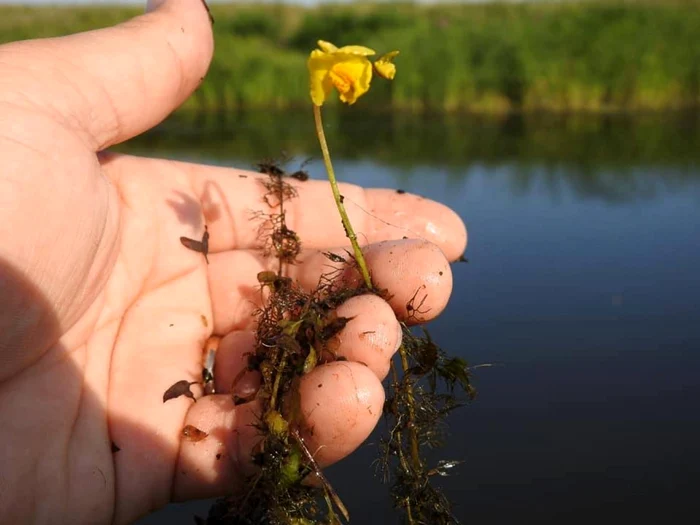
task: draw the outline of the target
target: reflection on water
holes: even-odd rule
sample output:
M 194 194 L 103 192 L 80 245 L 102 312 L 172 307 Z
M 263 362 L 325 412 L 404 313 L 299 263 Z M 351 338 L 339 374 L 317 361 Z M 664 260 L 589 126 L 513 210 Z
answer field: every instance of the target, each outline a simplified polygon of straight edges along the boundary
M 653 196 L 661 184 L 681 187 L 696 175 L 700 156 L 700 114 L 659 114 L 631 117 L 622 115 L 598 116 L 513 116 L 501 119 L 460 116 L 365 115 L 345 110 L 325 115 L 328 138 L 336 158 L 370 162 L 391 168 L 401 181 L 435 168 L 444 169 L 449 180 L 462 181 L 474 166 L 505 170 L 511 191 L 524 191 L 538 180 L 542 180 L 548 189 L 556 193 L 564 180 L 580 194 L 615 200 Z M 153 151 L 172 157 L 227 164 L 234 160 L 248 166 L 261 159 L 286 153 L 303 157 L 319 155 L 310 112 L 292 113 L 245 113 L 233 115 L 184 114 L 171 119 L 130 146 L 130 150 Z M 649 169 L 666 171 L 662 182 Z
M 456 514 L 468 523 L 584 523 L 624 511 L 627 522 L 669 521 L 694 507 L 700 471 L 700 303 L 700 116 L 595 117 L 482 120 L 469 117 L 413 119 L 397 115 L 362 117 L 345 112 L 328 118 L 329 138 L 341 179 L 369 186 L 399 187 L 447 203 L 466 220 L 470 232 L 469 265 L 455 265 L 455 290 L 449 309 L 433 324 L 432 336 L 447 348 L 475 364 L 489 362 L 498 366 L 477 370 L 478 400 L 452 417 L 452 439 L 447 457 L 467 460 L 460 472 L 444 481 L 446 489 L 459 504 Z M 317 154 L 310 115 L 267 115 L 203 119 L 179 117 L 127 147 L 135 152 L 242 167 L 285 151 L 300 158 Z M 350 461 L 329 469 L 331 477 L 357 523 L 394 523 L 379 482 L 367 482 L 375 449 L 367 445 Z M 187 511 L 174 517 L 152 516 L 141 523 L 191 523 Z M 309 170 L 314 178 L 323 178 L 320 161 Z

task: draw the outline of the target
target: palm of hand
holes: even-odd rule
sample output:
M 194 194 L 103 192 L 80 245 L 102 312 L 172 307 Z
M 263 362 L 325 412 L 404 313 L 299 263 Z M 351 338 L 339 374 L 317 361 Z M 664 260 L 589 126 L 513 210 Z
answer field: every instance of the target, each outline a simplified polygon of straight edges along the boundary
M 25 421 L 26 428 L 3 427 L 1 440 L 5 446 L 2 455 L 5 475 L 39 470 L 42 474 L 31 481 L 46 508 L 63 502 L 76 522 L 110 522 L 113 514 L 127 520 L 146 510 L 129 497 L 161 483 L 160 499 L 146 505 L 167 503 L 178 453 L 176 440 L 188 406 L 185 402 L 162 407 L 163 384 L 175 377 L 195 377 L 200 367 L 200 348 L 207 333 L 199 313 L 212 320 L 206 270 L 181 247 L 167 240 L 183 229 L 175 213 L 159 215 L 162 209 L 153 204 L 159 196 L 171 194 L 174 183 L 149 171 L 148 159 L 130 159 L 129 173 L 122 173 L 116 159 L 101 162 L 74 134 L 48 119 L 39 118 L 43 127 L 33 126 L 31 141 L 4 142 L 9 163 L 25 163 L 26 155 L 41 144 L 46 152 L 25 176 L 26 183 L 19 187 L 11 202 L 32 225 L 13 224 L 13 248 L 31 255 L 28 280 L 41 283 L 41 275 L 49 275 L 63 286 L 57 296 L 29 290 L 24 280 L 16 284 L 16 296 L 33 298 L 31 307 L 44 310 L 36 332 L 30 335 L 32 345 L 16 346 L 3 373 L 0 395 L 0 417 L 4 421 Z M 31 514 L 32 501 L 4 491 L 0 504 L 21 503 L 13 511 L 19 516 Z M 130 501 L 131 509 L 118 509 L 114 497 L 116 488 L 122 499 Z M 122 443 L 124 462 L 111 452 L 111 441 Z M 132 485 L 117 482 L 134 475 L 136 467 L 143 470 Z M 22 479 L 10 479 L 8 485 L 21 490 Z M 29 115 L 11 115 L 25 123 Z M 147 438 L 148 430 L 154 430 L 157 438 Z M 70 160 L 56 164 L 57 157 Z
M 234 409 L 229 396 L 209 396 L 196 404 L 182 398 L 162 404 L 163 391 L 178 379 L 199 379 L 203 343 L 212 332 L 222 335 L 221 365 L 240 366 L 243 353 L 249 349 L 255 274 L 267 264 L 255 249 L 257 225 L 249 220 L 250 208 L 266 210 L 256 176 L 223 169 L 157 160 L 94 153 L 151 125 L 178 103 L 196 83 L 208 53 L 206 45 L 181 60 L 192 64 L 164 107 L 145 111 L 146 102 L 125 116 L 116 112 L 96 124 L 73 107 L 67 113 L 54 99 L 28 105 L 13 97 L 0 97 L 0 155 L 9 176 L 0 178 L 0 210 L 7 210 L 1 223 L 0 271 L 7 277 L 2 285 L 11 322 L 0 318 L 2 368 L 0 372 L 0 515 L 17 521 L 128 522 L 171 499 L 218 494 L 242 473 L 251 438 L 248 425 L 253 407 Z M 342 336 L 338 349 L 352 360 L 372 361 L 369 369 L 351 362 L 333 373 L 346 378 L 326 400 L 327 409 L 307 412 L 314 424 L 329 430 L 315 435 L 328 446 L 321 460 L 330 463 L 351 452 L 371 430 L 382 408 L 381 378 L 397 342 L 393 311 L 386 303 L 360 298 L 350 307 L 359 320 L 352 322 L 383 336 L 372 342 L 357 342 L 356 332 Z M 404 209 L 413 208 L 412 222 L 394 230 L 381 221 L 371 226 L 357 209 L 352 221 L 373 242 L 417 231 L 437 243 L 450 259 L 461 253 L 465 240 L 463 227 L 453 214 L 433 203 L 414 200 L 398 205 L 393 193 L 345 187 L 344 194 L 395 223 Z M 436 315 L 449 297 L 449 268 L 441 251 L 423 242 L 374 249 L 375 277 L 392 290 L 397 311 L 419 284 L 429 281 Z M 334 214 L 328 188 L 310 181 L 300 188 L 300 207 L 290 212 L 290 224 L 308 244 L 293 275 L 310 287 L 325 268 L 320 250 L 346 245 L 340 224 L 319 224 L 318 218 Z M 147 15 L 169 21 L 187 18 L 195 26 L 190 33 L 209 33 L 204 13 L 184 13 L 202 7 L 189 5 Z M 201 255 L 181 247 L 178 236 L 199 237 L 206 221 L 212 234 L 212 264 L 207 267 Z M 189 421 L 211 432 L 205 444 L 180 443 L 180 431 Z M 85 78 L 80 87 L 87 100 L 99 99 L 102 87 L 93 79 Z M 394 269 L 398 258 L 412 261 L 414 281 Z M 427 268 L 446 273 L 445 279 L 426 280 Z M 318 393 L 303 393 L 305 405 L 316 406 Z M 26 78 L 19 72 L 16 92 L 26 92 Z M 336 412 L 364 415 L 334 420 Z M 370 416 L 357 408 L 379 407 Z M 34 94 L 49 95 L 38 82 Z M 220 374 L 224 384 L 231 379 L 231 371 Z M 314 208 L 313 216 L 298 211 Z

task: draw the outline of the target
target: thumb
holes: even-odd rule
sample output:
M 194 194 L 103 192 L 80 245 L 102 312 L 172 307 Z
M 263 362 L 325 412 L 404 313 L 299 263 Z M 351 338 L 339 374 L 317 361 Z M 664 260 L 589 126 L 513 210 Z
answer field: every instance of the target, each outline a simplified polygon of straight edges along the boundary
M 149 3 L 145 14 L 113 27 L 57 38 L 25 41 L 0 46 L 0 75 L 3 79 L 0 92 L 0 102 L 9 102 L 20 106 L 29 102 L 33 109 L 42 110 L 81 134 L 95 151 L 126 140 L 156 125 L 183 102 L 201 82 L 207 70 L 213 51 L 212 29 L 203 0 L 158 0 Z

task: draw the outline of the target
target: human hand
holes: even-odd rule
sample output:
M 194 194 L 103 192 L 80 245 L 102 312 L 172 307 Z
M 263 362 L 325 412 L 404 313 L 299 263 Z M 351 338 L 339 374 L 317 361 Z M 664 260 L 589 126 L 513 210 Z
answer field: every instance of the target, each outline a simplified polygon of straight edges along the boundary
M 168 0 L 155 10 L 117 27 L 58 39 L 18 42 L 0 47 L 0 420 L 0 518 L 7 523 L 127 523 L 173 499 L 214 496 L 231 489 L 247 470 L 248 454 L 256 439 L 252 426 L 256 403 L 234 407 L 230 395 L 204 396 L 195 403 L 183 397 L 162 404 L 163 392 L 177 380 L 200 378 L 204 342 L 213 333 L 223 336 L 217 355 L 216 376 L 218 390 L 226 393 L 253 343 L 254 303 L 261 298 L 256 273 L 275 267 L 258 250 L 258 223 L 250 220 L 252 210 L 269 211 L 257 173 L 99 152 L 155 126 L 188 96 L 203 78 L 213 50 L 210 22 L 200 0 Z M 354 227 L 371 243 L 366 253 L 375 283 L 395 294 L 388 304 L 372 295 L 354 298 L 341 307 L 341 315 L 356 316 L 337 337 L 338 352 L 349 360 L 318 366 L 302 383 L 302 412 L 315 430 L 308 443 L 323 465 L 349 455 L 367 436 L 381 415 L 384 394 L 381 383 L 400 338 L 396 316 L 406 316 L 405 305 L 423 284 L 431 318 L 444 308 L 452 288 L 449 260 L 460 256 L 467 241 L 461 220 L 444 206 L 414 196 L 344 185 L 342 189 Z M 312 288 L 329 264 L 321 252 L 348 245 L 326 182 L 295 182 L 300 196 L 288 203 L 287 221 L 304 242 L 299 265 L 290 267 L 291 277 Z M 179 236 L 200 237 L 206 223 L 210 233 L 210 266 L 201 254 L 183 248 Z M 181 429 L 190 423 L 210 434 L 198 444 L 181 439 Z

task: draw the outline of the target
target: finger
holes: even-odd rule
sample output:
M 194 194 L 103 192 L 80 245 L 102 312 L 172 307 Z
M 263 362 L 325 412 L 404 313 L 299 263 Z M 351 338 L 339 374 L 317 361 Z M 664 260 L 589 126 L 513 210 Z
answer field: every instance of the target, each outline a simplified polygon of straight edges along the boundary
M 402 329 L 390 306 L 382 299 L 374 295 L 364 295 L 351 298 L 335 310 L 336 315 L 350 319 L 342 330 L 328 342 L 328 348 L 335 356 L 362 363 L 375 373 L 380 380 L 387 376 L 389 368 L 389 361 L 400 345 L 402 338 Z M 245 330 L 232 332 L 223 337 L 217 351 L 215 369 L 216 393 L 231 393 L 235 398 L 250 399 L 258 389 L 261 381 L 259 372 L 248 371 L 248 358 L 255 350 L 255 332 Z
M 215 370 L 216 392 L 230 394 L 236 398 L 247 399 L 254 395 L 260 386 L 261 378 L 259 372 L 248 371 L 248 357 L 255 349 L 255 332 L 245 330 L 232 332 L 223 337 L 220 344 L 216 355 Z
M 350 319 L 341 331 L 327 343 L 336 356 L 346 357 L 349 361 L 360 362 L 369 368 L 380 380 L 385 378 L 389 370 L 391 358 L 398 349 L 402 339 L 402 329 L 393 311 L 387 302 L 375 295 L 364 295 L 351 298 L 335 310 L 338 316 Z
M 257 433 L 251 425 L 255 420 L 249 406 L 245 405 L 235 407 L 230 395 L 210 395 L 200 398 L 189 410 L 183 425 L 183 429 L 190 426 L 206 434 L 202 440 L 193 440 L 181 435 L 179 454 L 174 480 L 172 497 L 175 501 L 219 496 L 236 489 L 243 482 L 245 470 L 239 463 L 238 440 L 238 430 L 247 434 L 246 444 L 253 439 Z
M 455 260 L 463 254 L 467 241 L 467 233 L 463 222 L 455 212 L 440 203 L 419 196 L 386 189 L 366 189 L 350 184 L 341 184 L 340 189 L 348 215 L 358 236 L 363 243 L 372 243 L 383 240 L 407 237 L 427 240 L 439 246 L 450 260 Z M 199 200 L 211 234 L 210 249 L 215 252 L 233 249 L 250 249 L 260 245 L 261 214 L 279 213 L 279 208 L 270 208 L 263 198 L 270 191 L 261 183 L 270 179 L 266 176 L 224 168 L 180 163 L 173 163 L 189 172 L 194 190 Z M 345 245 L 347 241 L 328 183 L 324 181 L 311 181 L 301 182 L 291 179 L 286 180 L 296 191 L 296 196 L 286 200 L 284 205 L 287 227 L 295 231 L 306 248 L 322 248 Z
M 304 437 L 309 448 L 320 465 L 325 467 L 338 461 L 357 449 L 369 436 L 376 425 L 382 413 L 385 397 L 384 390 L 380 381 L 370 369 L 360 363 L 336 361 L 320 366 L 301 378 L 299 392 L 302 400 L 301 409 L 303 419 Z
M 17 42 L 0 47 L 0 61 L 3 73 L 3 84 L 11 82 L 13 100 L 4 100 L 21 105 L 31 101 L 33 108 L 39 107 L 82 134 L 90 146 L 96 151 L 134 136 L 154 126 L 184 101 L 199 84 L 207 69 L 213 50 L 211 27 L 207 13 L 201 0 L 166 0 L 153 11 L 114 27 L 58 38 Z
M 390 307 L 376 295 L 352 297 L 336 310 L 337 314 L 353 318 L 330 343 L 338 355 L 367 363 L 356 370 L 354 364 L 343 362 L 341 368 L 322 364 L 302 379 L 300 389 L 302 396 L 302 424 L 308 444 L 316 453 L 315 458 L 325 465 L 337 461 L 351 452 L 365 440 L 375 425 L 383 403 L 382 386 L 366 376 L 368 371 L 382 378 L 387 374 L 389 359 L 400 343 L 401 335 L 400 327 Z M 259 438 L 254 426 L 259 419 L 260 407 L 258 401 L 235 407 L 230 394 L 231 385 L 235 382 L 234 390 L 241 397 L 250 396 L 260 387 L 259 373 L 246 371 L 249 354 L 254 351 L 255 333 L 247 331 L 239 331 L 226 335 L 218 346 L 215 373 L 218 395 L 201 398 L 190 410 L 185 425 L 191 425 L 208 435 L 199 442 L 182 436 L 179 462 L 176 473 L 175 498 L 180 499 L 212 497 L 231 490 L 252 469 L 249 459 L 250 451 Z M 345 411 L 344 417 L 335 413 L 339 410 Z
M 434 244 L 421 240 L 407 239 L 378 243 L 367 247 L 364 252 L 375 287 L 390 291 L 388 301 L 398 318 L 411 323 L 425 322 L 437 316 L 446 307 L 452 288 L 452 275 L 450 265 L 441 249 Z M 261 288 L 257 281 L 257 274 L 261 271 L 277 269 L 277 260 L 264 257 L 258 252 L 242 250 L 225 252 L 210 255 L 209 282 L 215 333 L 222 334 L 251 327 L 256 319 L 252 315 L 263 303 Z M 346 263 L 332 263 L 321 251 L 307 250 L 300 255 L 300 264 L 289 266 L 289 275 L 307 290 L 314 290 L 323 274 L 334 273 L 351 286 L 359 283 L 359 276 L 347 253 L 341 249 L 335 249 L 335 253 L 345 257 Z
M 259 410 L 257 402 L 234 407 L 231 394 L 246 397 L 252 396 L 260 386 L 260 373 L 247 371 L 248 356 L 255 350 L 255 333 L 247 331 L 239 331 L 225 335 L 218 347 L 215 372 L 218 396 L 201 397 L 198 406 L 192 408 L 186 423 L 207 433 L 206 443 L 183 438 L 178 475 L 182 478 L 178 487 L 185 492 L 184 498 L 215 496 L 217 491 L 231 486 L 236 476 L 248 471 L 245 458 L 248 449 L 253 446 L 256 436 L 252 429 L 244 427 L 257 421 L 252 409 Z M 397 349 L 401 339 L 400 327 L 389 305 L 377 296 L 369 295 L 351 298 L 336 310 L 337 315 L 353 318 L 329 344 L 337 355 L 362 362 L 380 379 L 388 372 L 390 358 Z M 317 419 L 312 416 L 318 404 L 316 391 L 311 388 L 311 395 L 304 394 L 302 404 L 307 437 L 319 446 L 332 448 L 320 457 L 329 462 L 336 461 L 356 448 L 367 436 L 376 423 L 375 418 L 362 418 L 360 429 L 352 429 L 356 434 L 347 441 L 339 443 L 335 433 L 326 428 L 318 436 L 313 429 Z M 316 389 L 323 389 L 323 380 L 329 373 L 325 364 L 302 381 L 319 379 Z M 231 428 L 239 441 L 227 442 L 226 428 Z M 241 459 L 241 431 L 246 445 Z M 331 387 L 344 388 L 337 385 L 337 379 L 333 373 Z M 334 428 L 342 424 L 342 419 L 331 423 Z M 331 396 L 336 395 L 332 390 L 325 393 Z M 230 414 L 237 410 L 236 417 Z
M 358 363 L 348 362 L 334 362 L 319 366 L 301 379 L 299 389 L 301 397 L 302 428 L 307 445 L 321 466 L 326 466 L 350 454 L 369 436 L 381 415 L 384 402 L 384 391 L 380 382 L 370 369 Z M 235 487 L 251 469 L 250 453 L 261 438 L 254 424 L 259 421 L 260 403 L 253 402 L 235 407 L 229 395 L 212 395 L 203 398 L 191 407 L 184 425 L 192 425 L 208 435 L 200 441 L 182 438 L 178 466 L 175 473 L 173 496 L 177 500 L 211 497 L 223 494 Z

